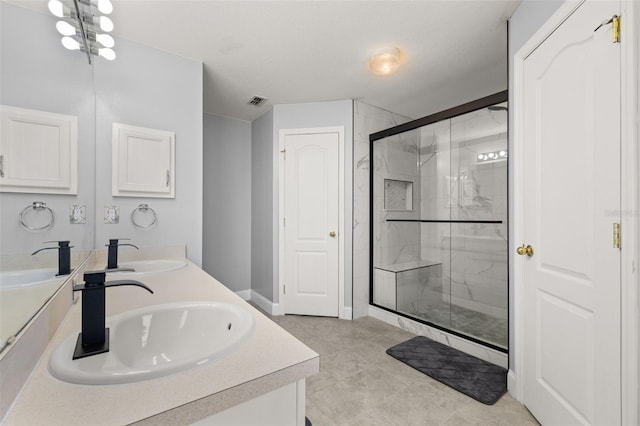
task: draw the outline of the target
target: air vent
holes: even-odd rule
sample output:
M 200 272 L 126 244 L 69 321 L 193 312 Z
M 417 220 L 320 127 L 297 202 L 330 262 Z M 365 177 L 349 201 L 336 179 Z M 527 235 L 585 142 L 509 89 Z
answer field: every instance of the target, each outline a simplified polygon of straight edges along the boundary
M 255 96 L 249 100 L 248 103 L 249 104 L 255 106 L 261 106 L 265 101 L 266 103 L 267 98 L 262 97 L 258 96 Z

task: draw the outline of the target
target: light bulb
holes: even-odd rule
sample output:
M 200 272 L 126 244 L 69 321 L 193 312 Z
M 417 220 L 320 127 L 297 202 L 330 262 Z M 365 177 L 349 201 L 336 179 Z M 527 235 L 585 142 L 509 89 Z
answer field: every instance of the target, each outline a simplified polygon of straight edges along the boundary
M 48 7 L 50 12 L 54 15 L 58 17 L 63 17 L 64 15 L 64 6 L 61 1 L 57 0 L 50 0 L 48 3 Z
M 98 52 L 100 56 L 110 61 L 114 60 L 116 56 L 115 52 L 112 49 L 108 48 L 100 48 Z
M 504 151 L 500 151 L 499 153 L 500 157 L 506 157 L 507 154 L 506 151 L 502 150 Z
M 491 152 L 493 153 L 489 153 L 488 156 L 488 157 L 492 159 L 497 157 L 495 153 Z
M 100 43 L 106 48 L 110 48 L 114 47 L 115 43 L 114 39 L 109 35 L 105 34 L 97 34 L 96 36 L 96 40 Z
M 98 0 L 98 10 L 103 13 L 105 14 L 109 14 L 113 11 L 113 7 L 111 2 L 109 1 L 111 0 Z
M 112 20 L 105 16 L 100 16 L 98 19 L 98 24 L 102 30 L 106 32 L 110 32 L 113 30 L 114 26 Z
M 482 154 L 478 154 L 477 158 L 478 160 L 482 160 L 484 159 L 484 155 Z
M 80 49 L 80 45 L 78 41 L 68 36 L 64 36 L 61 40 L 64 47 L 70 50 L 78 50 Z
M 76 28 L 72 25 L 65 21 L 59 21 L 56 23 L 56 27 L 60 34 L 64 36 L 71 36 L 76 35 Z

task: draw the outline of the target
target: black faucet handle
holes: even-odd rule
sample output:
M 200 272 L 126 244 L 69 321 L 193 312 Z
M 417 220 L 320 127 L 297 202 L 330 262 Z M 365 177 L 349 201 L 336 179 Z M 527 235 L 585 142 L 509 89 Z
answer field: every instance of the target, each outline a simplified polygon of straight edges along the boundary
M 86 271 L 83 276 L 85 283 L 85 287 L 93 287 L 97 286 L 104 285 L 106 278 L 106 272 L 103 270 L 95 270 L 93 271 Z
M 42 243 L 44 244 L 51 243 L 57 243 L 59 248 L 67 247 L 72 248 L 75 246 L 69 246 L 70 242 L 69 240 L 55 241 L 47 241 Z

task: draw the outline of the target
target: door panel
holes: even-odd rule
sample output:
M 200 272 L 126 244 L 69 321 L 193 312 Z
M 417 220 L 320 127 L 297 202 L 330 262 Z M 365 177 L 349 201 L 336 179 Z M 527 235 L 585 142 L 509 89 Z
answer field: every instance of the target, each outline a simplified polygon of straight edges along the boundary
M 586 1 L 524 61 L 523 144 L 524 167 L 521 171 L 524 193 L 524 243 L 534 246 L 534 256 L 517 258 L 524 273 L 524 402 L 542 424 L 620 424 L 620 250 L 612 246 L 612 224 L 620 221 L 620 48 L 611 41 L 611 24 L 594 31 L 602 20 L 618 13 L 619 2 Z
M 339 149 L 339 134 L 335 132 L 317 133 L 289 134 L 285 136 L 284 143 L 286 152 L 285 167 L 285 260 L 284 268 L 285 302 L 285 313 L 326 316 L 339 316 L 339 238 L 337 234 L 339 223 L 339 177 L 338 173 Z

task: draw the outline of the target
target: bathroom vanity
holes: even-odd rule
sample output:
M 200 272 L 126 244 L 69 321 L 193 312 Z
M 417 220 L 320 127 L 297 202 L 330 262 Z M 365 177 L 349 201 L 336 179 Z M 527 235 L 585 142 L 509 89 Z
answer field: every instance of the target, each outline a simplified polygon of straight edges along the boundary
M 106 313 L 108 317 L 146 306 L 189 301 L 212 301 L 239 306 L 249 311 L 255 320 L 254 334 L 233 351 L 216 360 L 162 377 L 130 383 L 110 385 L 78 385 L 56 379 L 49 371 L 50 357 L 61 342 L 71 335 L 77 335 L 81 322 L 81 305 L 77 300 L 81 295 L 75 294 L 76 299 L 48 345 L 4 420 L 4 425 L 47 424 L 83 425 L 90 424 L 206 424 L 210 425 L 251 424 L 303 425 L 305 421 L 305 378 L 319 372 L 319 355 L 309 348 L 184 257 L 184 246 L 162 250 L 152 249 L 131 252 L 128 260 L 173 259 L 186 260 L 186 266 L 180 269 L 159 273 L 143 273 L 134 277 L 153 290 L 154 294 L 132 287 L 116 287 L 108 289 L 106 297 Z M 105 251 L 97 251 L 84 270 L 105 268 L 106 256 Z M 57 296 L 72 299 L 72 282 L 82 283 L 82 274 L 64 284 Z M 107 280 L 122 278 L 109 274 Z

